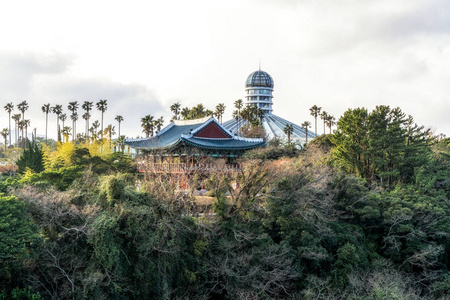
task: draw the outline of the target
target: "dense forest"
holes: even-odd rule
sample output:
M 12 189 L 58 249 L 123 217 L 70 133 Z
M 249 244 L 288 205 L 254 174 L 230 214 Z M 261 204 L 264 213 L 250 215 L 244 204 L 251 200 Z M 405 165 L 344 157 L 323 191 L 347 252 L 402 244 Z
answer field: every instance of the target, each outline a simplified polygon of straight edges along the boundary
M 194 176 L 188 190 L 179 190 L 169 176 L 145 177 L 137 172 L 135 162 L 126 154 L 94 151 L 94 146 L 87 147 L 69 142 L 60 143 L 53 149 L 35 142 L 17 159 L 18 173 L 5 172 L 0 179 L 0 299 L 449 299 L 450 292 L 450 139 L 436 138 L 429 130 L 417 125 L 398 108 L 379 106 L 372 111 L 361 108 L 347 110 L 339 120 L 334 133 L 318 136 L 302 149 L 278 142 L 248 153 L 242 159 L 243 170 L 233 173 L 220 172 L 220 168 L 204 182 L 210 201 L 199 201 L 194 192 L 198 187 L 198 178 Z

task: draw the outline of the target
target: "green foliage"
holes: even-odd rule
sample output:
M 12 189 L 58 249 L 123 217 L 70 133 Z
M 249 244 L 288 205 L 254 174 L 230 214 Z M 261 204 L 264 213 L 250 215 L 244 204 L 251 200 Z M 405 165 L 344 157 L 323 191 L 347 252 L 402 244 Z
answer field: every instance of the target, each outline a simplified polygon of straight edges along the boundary
M 446 275 L 442 279 L 438 281 L 433 283 L 431 287 L 432 294 L 437 298 L 441 298 L 444 299 L 444 298 L 449 296 L 450 294 L 450 276 Z
M 23 267 L 27 260 L 35 256 L 36 250 L 40 247 L 42 240 L 38 229 L 27 216 L 25 208 L 25 204 L 13 196 L 6 196 L 0 195 L 0 277 L 1 287 L 6 288 L 2 285 L 11 280 L 12 273 Z
M 16 163 L 18 167 L 18 172 L 23 174 L 26 170 L 28 168 L 34 171 L 35 172 L 40 172 L 44 170 L 44 166 L 43 157 L 44 154 L 41 147 L 37 144 L 33 143 L 29 148 L 24 150 L 22 154 Z
M 143 178 L 135 174 L 135 166 L 129 157 L 120 153 L 97 155 L 83 147 L 69 147 L 46 153 L 49 162 L 41 173 L 28 169 L 19 177 L 1 177 L 0 191 L 11 196 L 0 196 L 0 291 L 0 298 L 17 299 L 298 299 L 443 299 L 449 296 L 450 239 L 450 149 L 448 140 L 433 143 L 424 135 L 426 131 L 415 125 L 397 109 L 379 107 L 370 113 L 363 109 L 346 111 L 335 135 L 322 136 L 301 150 L 274 147 L 248 153 L 242 161 L 243 169 L 238 172 L 197 173 L 190 177 L 193 190 L 204 183 L 214 200 L 208 203 L 175 186 L 168 175 Z M 330 146 L 334 161 L 330 162 Z
M 10 189 L 17 187 L 19 184 L 18 179 L 15 177 L 7 177 L 1 176 L 0 179 L 0 194 L 8 194 Z
M 76 179 L 80 178 L 82 174 L 80 166 L 71 166 L 69 167 L 63 167 L 55 169 L 46 170 L 40 173 L 26 172 L 22 177 L 20 181 L 23 184 L 28 184 L 48 186 L 52 186 L 58 190 L 61 191 L 67 190 Z
M 330 139 L 331 135 L 329 134 L 325 134 L 317 136 L 308 143 L 307 147 L 317 146 L 321 150 L 326 152 L 331 151 L 334 145 L 331 141 Z
M 294 146 L 290 145 L 285 147 L 271 147 L 259 148 L 248 152 L 244 154 L 244 159 L 251 159 L 272 160 L 276 160 L 285 157 L 290 157 L 288 158 L 296 157 L 300 154 L 300 150 Z
M 39 293 L 35 293 L 28 289 L 25 289 L 15 288 L 9 293 L 5 292 L 1 292 L 0 295 L 0 300 L 43 300 L 43 299 Z
M 104 206 L 113 206 L 117 203 L 123 202 L 126 196 L 125 189 L 126 184 L 123 179 L 123 176 L 110 175 L 103 178 L 100 190 L 99 196 Z
M 333 153 L 337 164 L 347 171 L 358 174 L 370 181 L 379 181 L 383 186 L 391 187 L 398 183 L 409 183 L 413 182 L 416 168 L 422 166 L 427 160 L 427 155 L 430 151 L 431 141 L 429 131 L 414 124 L 411 115 L 407 119 L 404 113 L 398 108 L 392 109 L 387 106 L 378 106 L 370 114 L 363 108 L 347 110 L 337 123 L 338 128 L 335 133 L 331 136 L 331 140 L 335 146 Z

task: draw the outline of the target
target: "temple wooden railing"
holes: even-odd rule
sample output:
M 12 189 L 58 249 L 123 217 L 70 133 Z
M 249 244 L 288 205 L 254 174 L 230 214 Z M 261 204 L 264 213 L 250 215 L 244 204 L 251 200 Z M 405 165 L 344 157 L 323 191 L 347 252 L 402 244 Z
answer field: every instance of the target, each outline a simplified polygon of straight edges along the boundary
M 139 172 L 159 173 L 174 174 L 189 174 L 197 172 L 203 172 L 207 173 L 218 172 L 235 172 L 241 170 L 241 166 L 238 164 L 231 165 L 227 164 L 196 164 L 174 163 L 156 163 L 150 162 L 146 160 L 139 160 L 137 164 Z

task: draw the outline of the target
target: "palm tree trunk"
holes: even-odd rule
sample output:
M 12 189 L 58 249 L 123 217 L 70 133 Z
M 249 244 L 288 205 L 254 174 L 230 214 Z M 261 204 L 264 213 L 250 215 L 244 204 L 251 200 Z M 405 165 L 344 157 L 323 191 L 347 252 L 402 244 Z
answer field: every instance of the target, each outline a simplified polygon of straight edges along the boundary
M 9 111 L 9 143 L 11 146 L 11 114 Z
M 317 136 L 317 116 L 315 116 L 315 133 Z
M 61 142 L 60 130 L 59 121 L 59 115 L 57 115 L 57 141 L 60 142 Z
M 86 129 L 85 127 L 86 133 L 86 139 L 89 145 L 89 116 L 86 121 Z
M 46 113 L 46 130 L 45 139 L 47 145 L 47 136 L 48 122 L 48 113 Z

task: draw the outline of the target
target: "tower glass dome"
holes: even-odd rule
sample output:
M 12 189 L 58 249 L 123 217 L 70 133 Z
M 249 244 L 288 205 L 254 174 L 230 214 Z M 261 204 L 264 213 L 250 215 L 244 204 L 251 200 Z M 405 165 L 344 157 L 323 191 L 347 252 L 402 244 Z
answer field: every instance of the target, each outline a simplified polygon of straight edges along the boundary
M 250 74 L 247 79 L 246 83 L 246 87 L 268 87 L 273 89 L 274 85 L 274 82 L 271 76 L 266 72 L 259 70 Z
M 254 105 L 261 109 L 264 114 L 271 114 L 273 109 L 272 108 L 273 103 L 272 103 L 274 82 L 271 76 L 266 72 L 259 70 L 254 72 L 249 75 L 246 81 L 246 96 L 246 105 Z

